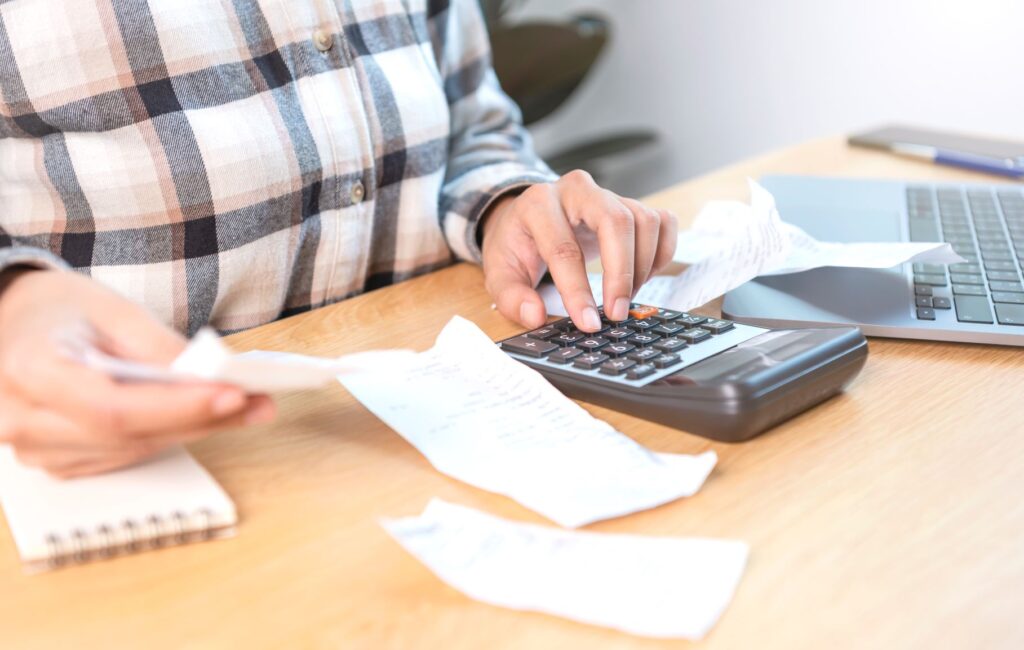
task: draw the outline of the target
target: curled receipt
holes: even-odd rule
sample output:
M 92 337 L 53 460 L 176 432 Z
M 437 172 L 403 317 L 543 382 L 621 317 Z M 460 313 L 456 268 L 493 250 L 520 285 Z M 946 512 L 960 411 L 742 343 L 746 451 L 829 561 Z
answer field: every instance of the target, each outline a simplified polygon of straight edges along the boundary
M 380 523 L 395 540 L 446 583 L 475 600 L 512 609 L 541 612 L 648 637 L 700 639 L 711 629 L 728 605 L 744 571 L 748 554 L 748 545 L 741 541 L 698 538 L 674 538 L 568 531 L 510 521 L 435 499 L 420 516 L 385 520 Z

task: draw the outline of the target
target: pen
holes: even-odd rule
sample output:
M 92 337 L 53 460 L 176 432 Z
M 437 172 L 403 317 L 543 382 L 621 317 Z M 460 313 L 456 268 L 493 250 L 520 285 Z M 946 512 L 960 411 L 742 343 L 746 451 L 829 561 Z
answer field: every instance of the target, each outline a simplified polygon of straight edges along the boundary
M 890 152 L 918 159 L 928 160 L 935 163 L 965 168 L 977 171 L 1018 178 L 1024 177 L 1024 167 L 1019 160 L 994 158 L 990 157 L 921 145 L 894 143 L 890 145 Z

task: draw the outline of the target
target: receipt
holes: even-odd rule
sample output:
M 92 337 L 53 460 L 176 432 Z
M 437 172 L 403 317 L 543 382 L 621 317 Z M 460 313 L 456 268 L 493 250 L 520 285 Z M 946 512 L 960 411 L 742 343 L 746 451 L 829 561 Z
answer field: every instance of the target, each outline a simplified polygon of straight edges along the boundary
M 638 303 L 661 306 L 665 304 L 671 295 L 676 279 L 672 276 L 655 276 L 650 279 L 640 289 L 634 299 Z M 558 290 L 552 282 L 541 283 L 537 290 L 544 302 L 548 316 L 567 316 L 568 314 Z M 595 273 L 588 273 L 588 281 L 597 305 L 603 304 L 603 287 L 601 274 Z
M 341 383 L 364 405 L 421 452 L 439 471 L 476 487 L 508 496 L 562 526 L 574 527 L 647 509 L 697 492 L 717 461 L 714 452 L 692 455 L 654 453 L 592 416 L 549 384 L 540 374 L 506 355 L 472 323 L 456 316 L 444 327 L 432 349 L 379 365 L 377 370 L 340 376 Z
M 446 583 L 474 600 L 514 609 L 541 612 L 648 637 L 699 640 L 711 629 L 729 604 L 745 568 L 749 546 L 741 541 L 697 538 L 674 538 L 567 531 L 510 521 L 434 499 L 420 516 L 382 520 L 381 524 L 394 539 Z
M 772 235 L 767 243 L 781 243 L 786 255 L 778 257 L 773 250 L 753 251 L 755 257 L 768 258 L 769 262 L 763 265 L 759 275 L 776 275 L 800 272 L 822 267 L 889 268 L 910 262 L 949 264 L 965 261 L 946 242 L 820 242 L 796 225 L 782 221 L 775 209 L 774 199 L 769 192 L 751 180 L 752 205 L 734 201 L 711 201 L 705 205 L 690 228 L 679 233 L 673 261 L 688 264 L 697 264 L 713 256 L 741 247 L 760 247 L 766 242 L 762 232 L 767 229 Z
M 254 351 L 238 354 L 231 351 L 213 330 L 205 329 L 197 333 L 184 350 L 169 367 L 160 367 L 111 356 L 88 343 L 80 341 L 70 345 L 65 341 L 68 355 L 91 368 L 123 381 L 174 383 L 193 381 L 208 381 L 235 385 L 250 393 L 274 393 L 318 388 L 333 382 L 338 375 L 362 371 L 368 364 L 376 361 L 381 353 L 360 353 L 332 359 L 272 351 Z M 389 351 L 388 355 L 402 352 Z

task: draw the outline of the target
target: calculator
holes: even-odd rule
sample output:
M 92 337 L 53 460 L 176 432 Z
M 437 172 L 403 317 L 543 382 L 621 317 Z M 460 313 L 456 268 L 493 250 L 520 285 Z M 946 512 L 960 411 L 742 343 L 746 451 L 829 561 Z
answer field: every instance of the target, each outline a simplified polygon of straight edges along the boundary
M 554 385 L 569 396 L 720 441 L 735 442 L 747 440 L 837 394 L 859 373 L 867 358 L 867 341 L 857 327 L 769 329 L 727 320 L 633 303 L 625 321 L 611 321 L 600 308 L 602 327 L 595 333 L 580 332 L 568 317 L 499 342 L 501 349 L 513 358 L 539 371 Z

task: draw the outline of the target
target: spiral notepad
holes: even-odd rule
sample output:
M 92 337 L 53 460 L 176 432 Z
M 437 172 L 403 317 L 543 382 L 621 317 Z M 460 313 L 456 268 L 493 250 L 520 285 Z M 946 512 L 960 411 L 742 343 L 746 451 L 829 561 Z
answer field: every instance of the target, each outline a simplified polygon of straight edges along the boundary
M 39 571 L 177 544 L 200 541 L 233 535 L 237 517 L 233 503 L 216 481 L 182 448 L 171 449 L 146 462 L 104 475 L 59 481 L 39 470 L 21 465 L 8 445 L 0 445 L 0 499 L 9 527 L 22 559 L 29 570 Z

